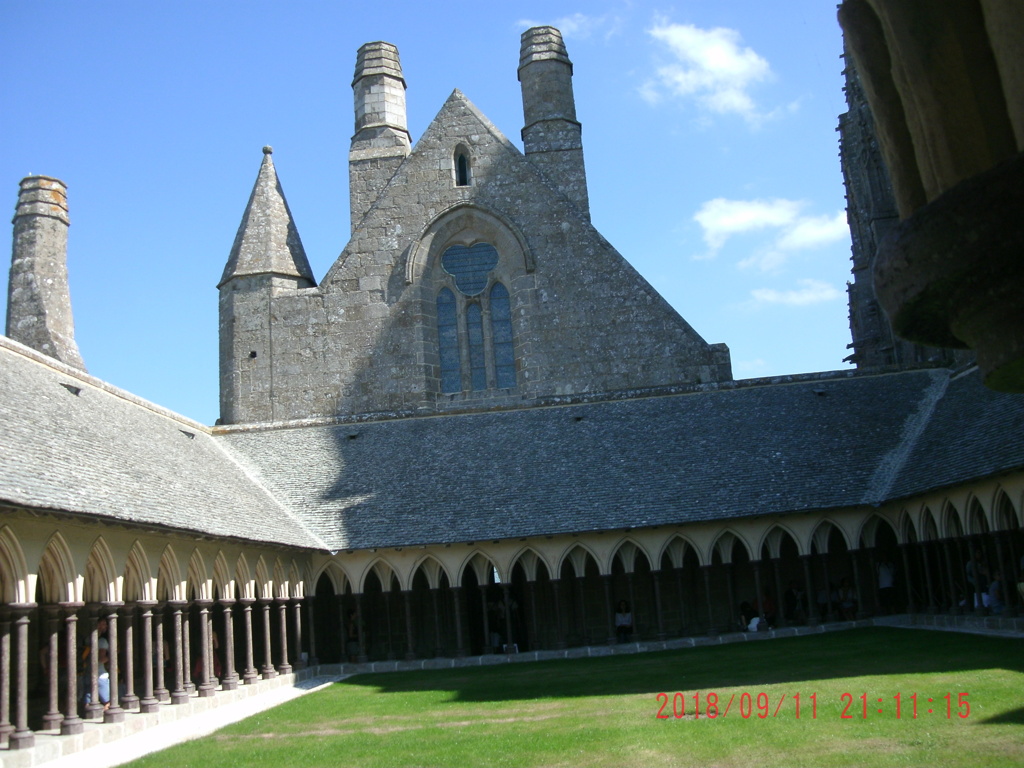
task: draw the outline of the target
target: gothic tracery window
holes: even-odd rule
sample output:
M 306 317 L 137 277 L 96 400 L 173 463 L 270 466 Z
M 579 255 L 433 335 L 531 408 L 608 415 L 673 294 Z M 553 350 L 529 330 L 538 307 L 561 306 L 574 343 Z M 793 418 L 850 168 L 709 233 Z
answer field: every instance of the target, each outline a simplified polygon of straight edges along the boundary
M 491 275 L 499 260 L 497 250 L 488 243 L 477 243 L 471 246 L 452 245 L 442 253 L 441 266 L 448 279 L 436 297 L 441 392 L 446 393 L 512 388 L 516 386 L 515 361 L 510 295 L 506 287 Z

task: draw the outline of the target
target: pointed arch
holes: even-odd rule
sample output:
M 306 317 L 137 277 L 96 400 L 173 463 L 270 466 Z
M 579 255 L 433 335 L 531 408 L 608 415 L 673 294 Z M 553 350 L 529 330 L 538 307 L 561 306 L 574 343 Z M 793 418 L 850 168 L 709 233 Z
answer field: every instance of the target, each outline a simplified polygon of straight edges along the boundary
M 792 542 L 798 554 L 802 554 L 800 551 L 799 541 L 795 534 L 787 526 L 780 522 L 777 522 L 764 532 L 757 550 L 763 554 L 764 550 L 767 549 L 769 558 L 778 559 L 781 555 L 781 550 L 784 540 L 788 537 Z
M 213 573 L 213 579 L 214 597 L 219 596 L 220 599 L 235 599 L 235 582 L 229 569 L 226 558 L 222 550 L 219 550 L 214 558 Z
M 887 527 L 891 533 L 892 537 L 898 541 L 898 536 L 897 531 L 889 520 L 874 512 L 863 521 L 857 537 L 863 548 L 872 548 L 877 546 L 878 538 L 883 526 Z
M 254 598 L 259 599 L 269 599 L 273 597 L 273 586 L 268 571 L 266 561 L 263 555 L 259 555 L 254 571 L 255 576 L 254 591 Z
M 335 595 L 343 595 L 349 586 L 353 583 L 346 571 L 336 560 L 332 559 L 323 563 L 317 572 L 314 573 L 312 583 L 319 585 L 321 578 L 326 577 L 330 583 L 333 591 Z
M 633 573 L 638 562 L 638 556 L 645 558 L 650 569 L 654 569 L 652 557 L 644 546 L 631 537 L 624 537 L 616 546 L 608 562 L 608 572 L 611 572 L 614 561 L 618 558 L 625 573 Z
M 844 529 L 828 518 L 823 518 L 815 527 L 809 540 L 817 549 L 818 553 L 825 553 L 829 551 L 829 538 L 835 530 L 841 538 L 848 551 L 853 548 Z
M 297 564 L 293 558 L 289 566 L 287 587 L 288 591 L 287 596 L 291 598 L 302 598 L 304 595 L 304 582 Z
M 411 570 L 410 586 L 418 573 L 421 569 L 430 589 L 436 589 L 440 587 L 442 575 L 447 578 L 449 585 L 451 582 L 451 578 L 443 564 L 433 555 L 427 554 L 420 558 Z
M 396 569 L 386 560 L 383 557 L 379 556 L 369 563 L 360 576 L 359 583 L 359 592 L 365 592 L 367 579 L 372 572 L 375 575 L 381 586 L 382 591 L 391 591 L 393 580 L 398 580 Z M 399 589 L 403 588 L 399 580 Z
M 933 515 L 929 507 L 925 506 L 921 512 L 920 525 L 920 541 L 934 541 L 939 538 L 938 529 Z
M 976 496 L 972 495 L 968 501 L 966 508 L 966 532 L 970 535 L 980 534 L 989 532 L 990 527 L 989 522 L 984 509 L 981 503 Z
M 458 570 L 458 585 L 463 586 L 467 569 L 472 568 L 478 584 L 489 584 L 493 575 L 497 581 L 503 578 L 495 561 L 480 550 L 474 550 L 463 562 Z
M 722 563 L 727 564 L 732 562 L 734 551 L 737 542 L 749 560 L 754 559 L 748 542 L 741 536 L 730 529 L 725 529 L 717 535 L 709 551 L 713 554 L 717 551 Z
M 239 554 L 235 566 L 234 575 L 237 599 L 255 599 L 255 586 L 252 572 L 249 566 L 247 559 L 244 552 Z
M 157 600 L 168 600 L 181 601 L 185 600 L 185 583 L 181 576 L 181 569 L 176 555 L 172 546 L 168 544 L 162 553 L 158 569 L 157 590 Z
M 899 543 L 904 544 L 915 543 L 918 539 L 917 529 L 911 516 L 905 508 L 900 512 L 899 523 Z
M 525 576 L 527 581 L 532 582 L 536 581 L 538 577 L 539 568 L 543 567 L 548 577 L 551 578 L 552 568 L 544 556 L 537 552 L 533 547 L 525 546 L 511 558 L 509 569 L 510 574 L 513 572 L 517 564 L 521 567 Z
M 285 598 L 289 597 L 289 583 L 285 573 L 284 567 L 280 557 L 276 557 L 274 562 L 272 596 L 276 598 Z
M 507 254 L 514 264 L 527 272 L 534 272 L 535 262 L 524 235 L 511 221 L 502 215 L 466 202 L 459 202 L 442 211 L 425 226 L 411 246 L 406 263 L 406 283 L 411 285 L 422 280 L 432 262 L 439 258 L 441 251 L 448 245 L 461 242 L 467 246 L 479 241 L 489 241 L 501 254 Z
M 1001 488 L 997 490 L 993 506 L 994 514 L 994 528 L 1001 530 L 1013 530 L 1021 526 L 1020 520 L 1009 496 L 1006 491 Z
M 572 568 L 574 575 L 578 578 L 583 578 L 586 573 L 586 566 L 587 558 L 592 560 L 600 573 L 600 568 L 601 562 L 590 548 L 582 542 L 574 542 L 572 546 L 566 551 L 560 557 L 555 575 L 559 578 L 564 567 L 567 561 Z
M 211 581 L 207 574 L 205 560 L 197 547 L 192 553 L 189 559 L 185 595 L 186 599 L 197 599 L 208 600 L 212 599 Z
M 24 554 L 17 537 L 9 526 L 5 525 L 0 528 L 0 598 L 5 604 L 12 603 L 29 603 L 28 574 L 27 565 Z M 59 597 L 54 588 L 54 595 L 43 596 L 49 602 L 56 602 Z
M 133 543 L 127 557 L 123 583 L 124 601 L 155 600 L 155 581 L 152 576 L 149 561 L 141 541 L 136 539 Z
M 83 588 L 83 597 L 86 602 L 115 602 L 120 599 L 119 588 L 120 577 L 116 575 L 116 571 L 110 550 L 103 537 L 99 536 L 94 542 L 87 560 Z
M 700 552 L 694 543 L 687 537 L 681 533 L 676 532 L 672 535 L 662 548 L 657 561 L 659 569 L 665 557 L 668 556 L 672 567 L 677 568 L 683 567 L 687 551 L 691 551 L 696 559 L 699 566 L 703 563 Z
M 958 538 L 964 535 L 964 527 L 961 515 L 953 503 L 947 500 L 943 506 L 939 521 L 939 536 L 945 538 Z

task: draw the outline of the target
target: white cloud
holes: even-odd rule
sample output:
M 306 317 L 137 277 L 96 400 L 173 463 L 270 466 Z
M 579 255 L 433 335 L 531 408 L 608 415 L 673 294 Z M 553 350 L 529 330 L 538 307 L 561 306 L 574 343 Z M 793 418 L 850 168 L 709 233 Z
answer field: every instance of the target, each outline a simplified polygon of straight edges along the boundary
M 703 230 L 703 238 L 709 250 L 695 258 L 713 258 L 731 236 L 768 229 L 776 231 L 772 242 L 757 249 L 737 264 L 742 269 L 757 269 L 764 272 L 777 270 L 784 265 L 793 251 L 818 248 L 848 237 L 849 232 L 845 211 L 840 211 L 833 215 L 808 216 L 801 213 L 807 202 L 784 199 L 731 200 L 723 198 L 715 198 L 704 203 L 693 217 Z
M 691 24 L 677 24 L 661 21 L 647 32 L 656 40 L 666 45 L 676 61 L 656 69 L 657 78 L 644 83 L 640 90 L 641 96 L 651 103 L 660 102 L 666 95 L 694 99 L 704 110 L 717 114 L 738 114 L 753 125 L 759 125 L 768 115 L 760 113 L 748 91 L 754 85 L 772 78 L 770 63 L 749 47 L 744 47 L 738 31 L 726 28 L 701 29 Z
M 804 279 L 797 281 L 801 288 L 785 291 L 765 288 L 752 290 L 751 295 L 757 304 L 779 304 L 791 306 L 804 306 L 831 301 L 841 298 L 844 294 L 840 290 L 823 281 L 814 279 Z
M 793 250 L 814 248 L 831 243 L 849 236 L 849 227 L 845 211 L 840 211 L 835 216 L 802 217 L 796 221 L 794 225 L 782 234 L 777 243 L 778 247 L 784 250 Z
M 716 198 L 704 203 L 693 218 L 704 230 L 704 240 L 713 251 L 720 249 L 731 235 L 769 227 L 782 227 L 792 224 L 797 218 L 803 202 L 782 199 L 760 200 L 730 200 L 723 198 Z
M 591 16 L 579 12 L 548 22 L 539 22 L 527 19 L 520 19 L 516 25 L 526 29 L 548 23 L 560 30 L 565 38 L 585 39 L 595 35 L 600 35 L 607 39 L 613 36 L 621 29 L 622 19 L 612 14 L 607 14 L 600 16 Z

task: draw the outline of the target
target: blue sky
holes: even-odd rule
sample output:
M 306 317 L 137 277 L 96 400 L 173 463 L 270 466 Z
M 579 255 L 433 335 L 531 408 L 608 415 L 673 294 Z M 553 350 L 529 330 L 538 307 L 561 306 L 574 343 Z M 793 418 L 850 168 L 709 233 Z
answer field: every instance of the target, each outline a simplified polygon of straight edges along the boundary
M 353 129 L 351 83 L 357 47 L 366 41 L 385 40 L 398 46 L 406 76 L 409 128 L 415 142 L 454 88 L 459 88 L 521 149 L 522 105 L 516 74 L 520 32 L 534 23 L 560 26 L 572 61 L 595 226 L 708 341 L 729 344 L 736 378 L 843 368 L 849 340 L 845 287 L 850 265 L 836 124 L 844 108 L 841 43 L 834 5 L 820 0 L 679 2 L 546 0 L 510 3 L 450 2 L 94 2 L 0 3 L 0 189 L 13 213 L 19 179 L 30 174 L 54 175 L 68 183 L 70 211 L 69 273 L 79 347 L 92 374 L 187 416 L 212 425 L 218 414 L 217 283 L 268 143 L 315 276 L 322 279 L 348 239 L 347 152 Z

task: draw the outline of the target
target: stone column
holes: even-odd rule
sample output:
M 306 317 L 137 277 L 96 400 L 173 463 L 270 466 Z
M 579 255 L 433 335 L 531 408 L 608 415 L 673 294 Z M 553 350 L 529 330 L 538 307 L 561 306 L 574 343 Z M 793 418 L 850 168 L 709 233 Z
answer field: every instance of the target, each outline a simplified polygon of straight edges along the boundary
M 277 602 L 279 621 L 280 651 L 280 662 L 277 669 L 280 674 L 288 674 L 292 672 L 292 666 L 289 659 L 288 630 L 287 608 L 288 602 L 288 598 L 278 598 Z
M 414 635 L 411 608 L 411 590 L 402 590 L 405 624 L 406 645 L 405 660 L 412 660 L 416 658 L 414 647 Z
M 363 619 L 362 600 L 362 593 L 355 593 L 356 609 L 356 619 L 359 648 L 359 654 L 357 658 L 357 663 L 366 663 L 368 659 L 367 649 L 365 635 L 365 628 Z
M 657 632 L 656 639 L 662 641 L 666 639 L 667 635 L 665 631 L 663 617 L 660 583 L 660 578 L 663 571 L 659 570 L 652 571 L 652 580 L 656 613 L 657 621 Z
M 8 746 L 10 750 L 32 748 L 35 743 L 35 735 L 28 727 L 28 637 L 29 615 L 36 606 L 32 603 L 11 605 L 12 616 L 14 620 L 17 666 L 15 711 L 14 730 L 8 737 Z
M 194 601 L 199 607 L 201 658 L 201 666 L 198 684 L 198 692 L 200 697 L 207 698 L 214 695 L 216 687 L 214 671 L 212 660 L 213 655 L 209 608 L 213 602 L 209 600 L 202 599 Z
M 909 543 L 902 543 L 898 545 L 900 550 L 904 573 L 904 581 L 906 585 L 907 597 L 907 603 L 906 610 L 910 613 L 914 613 L 918 610 L 914 600 L 914 587 L 908 551 L 909 547 Z
M 461 658 L 465 657 L 466 653 L 463 641 L 461 601 L 460 597 L 461 593 L 461 587 L 453 586 L 451 590 L 453 597 L 456 627 L 456 657 Z
M 555 649 L 560 650 L 565 649 L 567 644 L 563 630 L 563 625 L 561 604 L 560 597 L 560 579 L 551 579 L 550 581 L 552 588 L 555 612 Z
M 863 618 L 867 615 L 864 609 L 865 602 L 864 599 L 864 592 L 861 587 L 861 581 L 859 563 L 857 556 L 858 550 L 850 550 L 853 568 L 854 591 L 856 596 L 857 604 L 857 609 L 855 614 L 855 618 L 859 619 Z
M 10 678 L 12 658 L 11 649 L 11 613 L 6 605 L 0 605 L 0 741 L 6 742 L 7 738 L 15 730 L 13 725 L 10 721 Z
M 124 652 L 125 666 L 123 677 L 125 685 L 125 695 L 121 697 L 121 703 L 124 709 L 129 710 L 138 705 L 140 700 L 135 691 L 135 658 L 134 635 L 135 604 L 123 607 L 121 614 L 123 628 L 125 654 Z
M 680 626 L 679 635 L 684 637 L 686 630 L 686 618 L 685 595 L 682 578 L 683 566 L 677 568 L 673 568 L 675 575 L 680 612 Z
M 189 699 L 189 695 L 185 688 L 184 669 L 187 665 L 186 651 L 183 639 L 184 626 L 183 621 L 183 609 L 188 605 L 183 601 L 169 601 L 168 605 L 172 611 L 173 625 L 173 639 L 174 647 L 173 651 L 175 667 L 174 671 L 175 675 L 174 688 L 170 694 L 172 704 L 177 705 L 186 703 Z
M 385 604 L 386 612 L 386 643 L 387 659 L 392 660 L 396 658 L 393 648 L 393 627 L 392 622 L 391 589 L 382 592 Z
M 183 665 L 183 680 L 184 690 L 190 694 L 196 690 L 196 688 L 191 676 L 192 660 L 190 626 L 190 617 L 191 603 L 187 603 L 181 614 L 182 631 Z
M 65 664 L 67 671 L 66 696 L 65 703 L 65 715 L 61 723 L 61 735 L 75 735 L 84 732 L 84 723 L 78 714 L 78 698 L 77 675 L 78 661 L 77 638 L 77 612 L 83 607 L 83 603 L 77 602 L 68 602 L 60 604 L 64 611 L 65 637 Z M 0 699 L 6 702 L 6 695 L 0 690 Z M 0 719 L 6 722 L 6 717 Z
M 289 602 L 292 608 L 293 620 L 293 631 L 295 662 L 294 666 L 295 670 L 304 668 L 307 665 L 302 656 L 302 618 L 301 614 L 302 602 L 301 598 L 292 598 Z
M 309 643 L 309 651 L 308 664 L 311 666 L 317 666 L 319 661 L 316 649 L 315 613 L 314 611 L 315 595 L 310 595 L 305 598 L 305 602 L 307 611 L 307 620 Z M 346 649 L 342 648 L 343 657 L 344 659 Z
M 612 574 L 603 574 L 602 578 L 605 600 L 607 619 L 607 626 L 608 632 L 607 645 L 615 645 L 617 642 L 617 637 L 615 623 L 615 608 L 613 604 L 613 599 L 611 591 Z M 581 590 L 581 604 L 584 597 L 582 589 Z
M 832 604 L 832 594 L 829 570 L 828 569 L 827 552 L 821 552 L 819 555 L 822 566 L 823 581 L 826 598 L 824 605 L 822 619 L 822 624 L 834 618 L 834 610 Z
M 817 615 L 813 612 L 815 596 L 810 564 L 811 554 L 799 555 L 802 563 L 805 578 L 806 612 L 806 622 L 808 625 L 814 622 L 812 616 Z
M 926 580 L 926 584 L 929 601 L 927 612 L 933 614 L 937 612 L 937 605 L 935 597 L 931 573 L 931 569 L 927 549 L 927 543 L 922 541 L 918 545 L 923 562 Z
M 137 606 L 141 608 L 142 628 L 143 687 L 142 696 L 139 700 L 139 713 L 152 713 L 159 710 L 159 702 L 155 695 L 154 682 L 154 662 L 158 663 L 160 670 L 159 676 L 162 687 L 162 648 L 159 654 L 154 655 L 153 632 L 153 613 L 154 601 L 138 601 Z M 162 645 L 162 632 L 160 641 Z
M 157 603 L 154 607 L 154 636 L 156 665 L 155 666 L 156 679 L 154 691 L 154 696 L 158 702 L 165 702 L 170 701 L 170 694 L 165 677 L 165 672 L 168 659 L 165 653 L 165 611 L 166 603 Z
M 706 605 L 708 613 L 708 634 L 711 635 L 717 634 L 714 625 L 713 609 L 712 596 L 710 582 L 710 573 L 712 565 L 709 564 L 700 566 L 703 573 L 706 599 Z
M 953 615 L 957 615 L 961 613 L 960 607 L 956 598 L 957 592 L 955 582 L 955 572 L 954 561 L 951 550 L 953 546 L 953 542 L 949 539 L 944 539 L 942 549 L 945 556 L 947 577 L 949 588 L 949 594 L 951 595 L 949 612 Z
M 530 645 L 531 650 L 537 650 L 541 647 L 538 620 L 536 598 L 536 585 L 535 581 L 527 581 L 527 591 L 530 604 L 530 611 L 532 634 Z
M 513 650 L 513 646 L 516 642 L 512 632 L 511 609 L 511 597 L 508 582 L 502 582 L 502 589 L 504 608 L 504 614 L 506 629 L 506 641 L 504 651 L 510 654 Z
M 238 689 L 239 676 L 236 670 L 235 663 L 236 648 L 233 621 L 233 599 L 223 599 L 219 601 L 223 609 L 225 631 L 224 650 L 224 663 L 223 676 L 221 680 L 221 689 L 226 691 Z
M 753 561 L 752 566 L 755 578 L 755 590 L 757 595 L 758 615 L 760 619 L 767 621 L 764 608 L 764 594 L 761 582 L 760 565 L 760 561 Z
M 781 557 L 771 558 L 772 568 L 776 591 L 776 622 L 778 627 L 788 626 L 788 622 L 785 617 L 784 593 L 781 577 L 780 561 Z
M 109 679 L 110 695 L 109 706 L 103 714 L 104 723 L 119 723 L 124 721 L 125 713 L 121 707 L 119 697 L 120 693 L 118 615 L 119 609 L 123 607 L 123 602 L 105 602 L 102 607 L 108 622 L 108 633 L 109 657 L 107 665 Z
M 48 635 L 46 660 L 47 672 L 48 708 L 42 719 L 42 730 L 56 730 L 64 718 L 59 709 L 59 645 L 61 608 L 57 605 L 45 605 L 42 610 L 45 617 L 45 629 Z
M 261 676 L 265 679 L 270 679 L 277 676 L 277 671 L 273 665 L 272 658 L 270 614 L 270 599 L 264 598 L 259 600 L 262 615 L 264 650 L 264 662 L 260 670 Z
M 482 650 L 482 654 L 487 654 L 492 652 L 488 608 L 486 593 L 488 584 L 484 583 L 478 585 L 481 601 L 483 621 L 483 630 L 484 636 Z
M 98 628 L 99 606 L 91 603 L 88 607 L 89 634 L 88 681 L 90 701 L 84 706 L 85 719 L 102 719 L 103 713 L 103 706 L 99 699 L 98 681 L 99 671 L 98 653 L 99 637 Z
M 589 635 L 585 596 L 585 574 L 582 576 L 578 575 L 574 575 L 574 583 L 576 584 L 579 599 L 580 621 L 580 626 L 582 633 L 582 642 L 585 646 L 589 644 Z
M 433 611 L 433 621 L 435 640 L 435 645 L 434 656 L 441 656 L 443 648 L 440 625 L 440 617 L 438 605 L 438 596 L 439 588 L 430 588 L 430 592 Z
M 735 596 L 735 592 L 734 581 L 735 571 L 733 563 L 729 562 L 725 566 L 729 608 L 728 611 L 730 630 L 735 632 L 737 603 Z
M 241 598 L 239 602 L 243 610 L 243 616 L 245 651 L 245 666 L 242 679 L 244 685 L 249 685 L 255 683 L 259 679 L 259 675 L 254 665 L 253 642 L 252 615 L 252 608 L 254 600 L 250 598 Z

